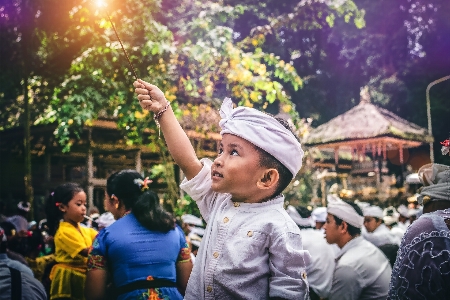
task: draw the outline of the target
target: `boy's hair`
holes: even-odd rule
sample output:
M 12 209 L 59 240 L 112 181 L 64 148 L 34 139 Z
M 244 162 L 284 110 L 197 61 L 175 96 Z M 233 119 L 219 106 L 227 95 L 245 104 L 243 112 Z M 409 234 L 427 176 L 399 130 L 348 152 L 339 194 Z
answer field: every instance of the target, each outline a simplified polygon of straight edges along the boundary
M 361 228 L 358 228 L 351 225 L 347 222 L 348 227 L 347 229 L 349 234 L 353 237 L 354 237 L 361 234 Z M 352 202 L 343 200 L 346 203 L 353 207 L 354 210 L 361 216 L 363 216 L 363 213 L 360 207 L 356 204 Z M 334 218 L 337 225 L 341 225 L 343 221 L 343 220 L 333 215 Z
M 261 167 L 268 168 L 272 168 L 277 170 L 279 174 L 279 180 L 277 184 L 276 189 L 271 198 L 275 197 L 282 193 L 285 188 L 289 185 L 293 178 L 293 174 L 281 163 L 270 154 L 260 148 L 256 147 L 259 154 L 259 163 Z M 295 136 L 288 122 L 281 118 L 275 117 L 274 118 L 287 129 Z M 289 155 L 288 153 L 285 155 Z

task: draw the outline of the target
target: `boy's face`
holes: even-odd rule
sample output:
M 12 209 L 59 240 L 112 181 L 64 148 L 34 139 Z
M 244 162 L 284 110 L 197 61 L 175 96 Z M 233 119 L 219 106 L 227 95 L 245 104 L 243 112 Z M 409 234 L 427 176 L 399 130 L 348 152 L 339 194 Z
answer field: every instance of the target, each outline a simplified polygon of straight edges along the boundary
M 260 156 L 255 146 L 249 142 L 241 138 L 231 134 L 224 134 L 219 148 L 219 156 L 215 159 L 211 168 L 212 186 L 213 191 L 232 194 L 233 201 L 246 202 L 253 198 L 258 196 L 259 189 L 256 184 L 263 174 L 265 169 L 261 167 L 259 162 Z

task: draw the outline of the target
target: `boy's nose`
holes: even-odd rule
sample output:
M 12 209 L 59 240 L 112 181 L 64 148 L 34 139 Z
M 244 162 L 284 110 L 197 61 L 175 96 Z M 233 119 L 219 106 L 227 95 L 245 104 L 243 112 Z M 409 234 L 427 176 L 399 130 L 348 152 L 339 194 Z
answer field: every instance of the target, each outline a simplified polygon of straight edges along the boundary
M 222 161 L 221 156 L 219 156 L 214 160 L 214 164 L 218 166 L 223 164 L 223 159 Z

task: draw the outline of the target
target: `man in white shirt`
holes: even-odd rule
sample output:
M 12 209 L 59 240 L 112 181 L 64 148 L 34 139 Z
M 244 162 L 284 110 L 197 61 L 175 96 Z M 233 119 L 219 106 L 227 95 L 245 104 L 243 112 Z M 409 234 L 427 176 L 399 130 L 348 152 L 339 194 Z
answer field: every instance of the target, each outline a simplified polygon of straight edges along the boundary
M 409 210 L 406 206 L 402 204 L 397 209 L 397 210 L 399 214 L 398 222 L 397 226 L 405 231 L 410 224 L 409 217 Z
M 306 270 L 310 287 L 310 296 L 311 300 L 328 298 L 331 286 L 334 268 L 334 258 L 336 253 L 334 247 L 326 242 L 323 230 L 312 228 L 317 224 L 314 221 L 314 217 L 310 211 L 304 207 L 295 208 L 289 205 L 287 211 L 289 215 L 299 227 L 302 239 L 303 249 L 309 251 L 311 258 L 310 264 L 307 266 Z
M 343 201 L 329 203 L 328 208 L 327 222 L 324 227 L 327 242 L 331 244 L 337 244 L 341 250 L 337 255 L 335 260 L 336 262 L 329 299 L 331 300 L 362 299 L 386 299 L 389 288 L 389 283 L 392 270 L 388 260 L 382 252 L 371 243 L 365 240 L 360 234 L 364 219 L 361 209 L 354 203 Z
M 383 222 L 383 212 L 381 208 L 377 206 L 369 206 L 364 208 L 364 225 L 367 231 L 362 234 L 364 238 L 378 247 L 388 244 L 392 244 L 399 245 L 400 241 L 397 237 L 393 235 Z
M 383 210 L 383 220 L 385 224 L 390 230 L 391 234 L 395 236 L 398 244 L 399 246 L 400 244 L 403 236 L 405 232 L 406 231 L 398 226 L 399 218 L 399 214 L 395 208 L 395 207 L 391 206 Z
M 315 222 L 315 227 L 317 230 L 321 230 L 322 234 L 324 232 L 323 227 L 326 221 L 327 213 L 326 207 L 317 207 L 312 211 L 311 215 L 313 219 Z

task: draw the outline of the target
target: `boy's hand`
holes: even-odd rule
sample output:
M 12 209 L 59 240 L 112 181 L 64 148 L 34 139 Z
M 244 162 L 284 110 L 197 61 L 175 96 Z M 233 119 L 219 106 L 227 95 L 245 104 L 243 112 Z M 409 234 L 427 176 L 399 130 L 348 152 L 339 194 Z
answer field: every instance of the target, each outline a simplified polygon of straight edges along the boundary
M 139 79 L 133 83 L 139 101 L 142 108 L 153 112 L 157 113 L 162 110 L 166 106 L 168 102 L 165 97 L 163 92 L 156 86 L 148 83 L 140 79 Z

